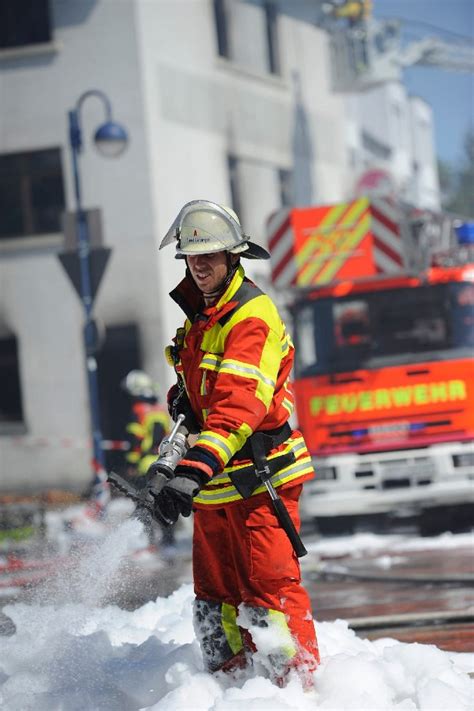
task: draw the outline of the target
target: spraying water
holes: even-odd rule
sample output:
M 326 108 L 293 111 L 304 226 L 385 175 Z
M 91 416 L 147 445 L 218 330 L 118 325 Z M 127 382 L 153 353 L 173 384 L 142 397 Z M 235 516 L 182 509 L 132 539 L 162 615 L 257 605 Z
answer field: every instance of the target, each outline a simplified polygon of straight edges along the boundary
M 37 591 L 36 600 L 48 604 L 54 604 L 65 602 L 81 603 L 89 608 L 99 606 L 104 599 L 110 596 L 112 588 L 116 591 L 130 577 L 126 575 L 127 565 L 127 557 L 135 551 L 146 548 L 147 540 L 143 525 L 138 519 L 130 518 L 118 524 L 102 538 L 89 540 L 81 540 L 75 543 L 68 555 L 58 566 L 53 577 Z

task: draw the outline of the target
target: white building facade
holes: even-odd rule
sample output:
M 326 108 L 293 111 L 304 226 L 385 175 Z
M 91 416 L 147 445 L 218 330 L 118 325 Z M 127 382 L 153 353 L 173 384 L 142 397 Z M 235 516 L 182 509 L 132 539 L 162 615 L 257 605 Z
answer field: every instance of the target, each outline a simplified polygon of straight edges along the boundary
M 125 126 L 131 138 L 126 152 L 117 160 L 105 159 L 94 149 L 90 136 L 104 120 L 104 106 L 92 96 L 84 102 L 80 115 L 85 145 L 80 160 L 84 207 L 101 210 L 104 242 L 113 251 L 96 297 L 94 312 L 102 339 L 97 356 L 104 438 L 118 438 L 126 416 L 126 402 L 120 390 L 120 379 L 133 367 L 143 368 L 162 384 L 163 395 L 174 377 L 162 354 L 183 317 L 167 295 L 182 276 L 183 262 L 174 260 L 172 247 L 159 252 L 158 245 L 183 203 L 199 197 L 234 206 L 247 233 L 263 244 L 268 215 L 283 205 L 325 204 L 352 198 L 360 173 L 381 166 L 423 207 L 436 207 L 437 191 L 430 109 L 420 100 L 409 98 L 400 83 L 360 97 L 335 93 L 331 88 L 327 33 L 315 25 L 303 5 L 251 0 L 39 0 L 32 4 L 41 15 L 42 35 L 8 33 L 0 49 L 0 385 L 0 465 L 2 490 L 37 491 L 54 485 L 82 491 L 91 478 L 90 420 L 80 302 L 57 257 L 65 247 L 60 214 L 75 207 L 66 113 L 88 89 L 103 90 L 112 103 L 114 119 Z M 265 288 L 269 281 L 267 265 L 257 262 L 249 271 Z M 390 132 L 386 127 L 400 111 L 400 122 Z

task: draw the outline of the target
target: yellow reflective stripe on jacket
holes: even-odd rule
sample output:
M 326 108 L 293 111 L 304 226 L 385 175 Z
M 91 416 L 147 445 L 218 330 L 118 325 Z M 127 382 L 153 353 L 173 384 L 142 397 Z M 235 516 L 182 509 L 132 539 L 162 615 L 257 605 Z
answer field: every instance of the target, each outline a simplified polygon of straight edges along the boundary
M 130 422 L 132 423 L 128 423 L 126 427 L 126 431 L 130 433 L 140 439 L 143 437 L 144 433 L 144 428 L 142 424 L 137 422 Z
M 215 487 L 208 485 L 201 490 L 198 495 L 194 498 L 195 502 L 202 504 L 225 504 L 242 498 L 233 485 L 227 485 L 229 486 Z M 272 484 L 276 488 L 302 476 L 313 472 L 313 468 L 310 455 L 303 457 L 274 475 L 271 479 Z M 256 488 L 252 496 L 266 491 L 266 486 L 263 484 Z
M 222 328 L 221 336 L 224 341 L 235 325 L 246 319 L 258 317 L 267 324 L 270 329 L 281 336 L 283 335 L 284 327 L 275 305 L 266 294 L 261 294 L 239 307 Z
M 196 445 L 204 444 L 216 452 L 217 456 L 222 460 L 228 462 L 236 452 L 240 450 L 251 432 L 250 428 L 244 422 L 237 431 L 230 434 L 227 438 L 215 432 L 203 430 L 196 441 Z
M 247 377 L 258 380 L 274 389 L 276 384 L 275 381 L 270 378 L 265 377 L 261 370 L 252 365 L 247 364 L 236 360 L 225 359 L 223 360 L 219 369 L 219 372 L 235 373 Z
M 221 362 L 221 357 L 217 355 L 211 353 L 207 353 L 202 360 L 199 367 L 204 369 L 215 370 L 219 369 Z
M 282 449 L 266 457 L 269 461 L 287 454 L 293 452 L 296 461 L 306 450 L 306 445 L 302 437 L 287 440 L 286 446 Z M 236 472 L 249 466 L 248 462 L 232 466 L 227 466 L 222 473 L 216 475 L 212 478 L 211 485 L 215 486 L 223 484 L 230 484 L 231 480 L 229 474 Z
M 141 448 L 142 452 L 148 452 L 153 446 L 153 431 L 155 423 L 159 424 L 163 427 L 164 433 L 167 433 L 169 429 L 169 418 L 167 414 L 163 412 L 150 412 L 145 417 L 143 421 L 144 433 L 143 439 L 141 443 Z
M 281 343 L 281 354 L 283 358 L 289 352 L 290 348 L 294 347 L 291 339 L 289 335 L 285 332 L 283 339 Z
M 207 393 L 206 380 L 206 371 L 204 370 L 202 375 L 200 387 L 200 394 L 202 395 L 206 395 Z
M 151 465 L 157 458 L 157 454 L 149 454 L 141 457 L 138 463 L 137 470 L 140 475 L 145 475 Z
M 286 335 L 286 330 L 275 305 L 266 294 L 262 294 L 240 307 L 222 329 L 222 334 L 225 338 L 233 327 L 240 322 L 248 318 L 259 318 L 265 323 L 269 330 L 259 363 L 259 369 L 263 376 L 263 383 L 275 388 L 278 372 L 283 355 L 282 350 L 282 343 Z
M 250 378 L 257 381 L 255 395 L 263 404 L 268 412 L 274 394 L 279 368 L 283 358 L 281 341 L 285 336 L 285 328 L 278 313 L 276 307 L 265 293 L 240 306 L 219 332 L 219 340 L 222 344 L 234 327 L 239 323 L 249 318 L 262 320 L 269 329 L 262 351 L 258 366 L 254 363 L 250 364 L 226 358 L 222 362 L 218 373 L 228 373 Z
M 256 395 L 264 404 L 268 412 L 274 394 L 278 372 L 282 360 L 275 357 L 280 351 L 280 343 L 279 338 L 276 332 L 270 329 L 264 346 L 262 352 L 260 360 L 260 369 L 266 376 L 263 382 L 259 383 L 257 388 Z
M 294 408 L 293 402 L 289 400 L 286 398 L 284 398 L 281 404 L 288 411 L 289 415 L 292 415 Z

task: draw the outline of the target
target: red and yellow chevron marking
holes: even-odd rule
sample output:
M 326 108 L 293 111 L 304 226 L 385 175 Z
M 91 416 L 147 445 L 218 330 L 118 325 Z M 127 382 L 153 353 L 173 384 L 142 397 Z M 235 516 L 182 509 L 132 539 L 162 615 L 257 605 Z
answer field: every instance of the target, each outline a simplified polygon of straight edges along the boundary
M 370 230 L 371 218 L 369 208 L 369 202 L 366 197 L 358 200 L 329 207 L 317 226 L 308 237 L 304 238 L 301 247 L 297 249 L 295 257 L 298 269 L 297 282 L 299 286 L 320 285 L 330 282 L 348 260 Z

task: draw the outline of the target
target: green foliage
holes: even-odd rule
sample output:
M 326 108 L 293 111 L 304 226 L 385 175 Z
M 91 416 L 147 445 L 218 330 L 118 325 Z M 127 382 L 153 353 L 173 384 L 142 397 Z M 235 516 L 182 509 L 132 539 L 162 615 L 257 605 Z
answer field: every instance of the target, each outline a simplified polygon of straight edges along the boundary
M 438 162 L 438 168 L 443 208 L 449 212 L 467 217 L 474 217 L 474 129 L 470 129 L 466 135 L 464 143 L 464 147 L 465 153 L 463 162 L 460 168 L 456 169 L 449 165 L 441 161 Z

